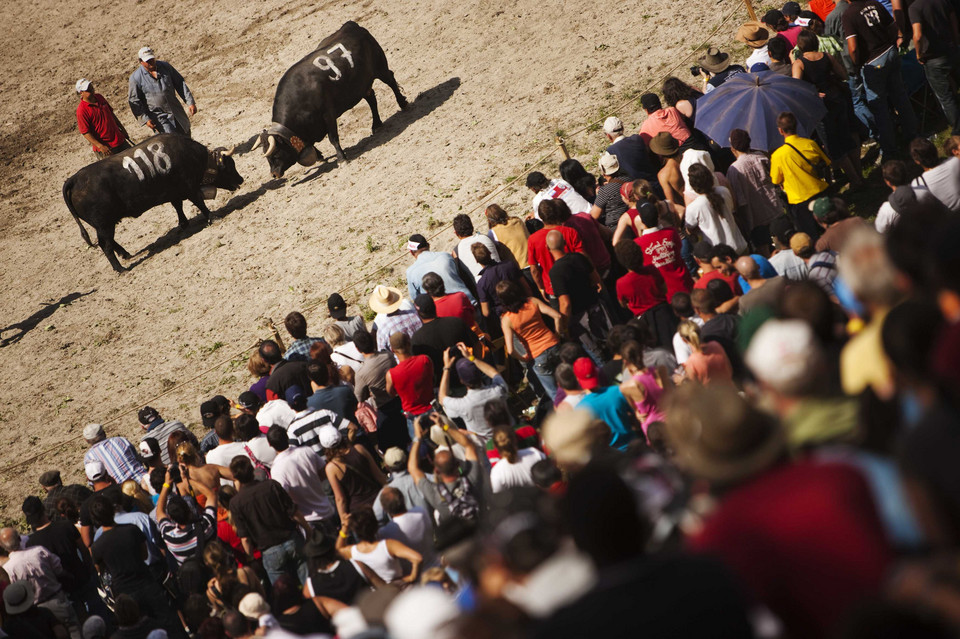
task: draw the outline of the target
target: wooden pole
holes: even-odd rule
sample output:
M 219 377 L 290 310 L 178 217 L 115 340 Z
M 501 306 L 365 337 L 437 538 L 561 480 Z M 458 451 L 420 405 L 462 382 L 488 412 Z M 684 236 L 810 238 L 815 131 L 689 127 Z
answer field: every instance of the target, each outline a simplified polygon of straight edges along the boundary
M 747 10 L 751 20 L 755 21 L 759 21 L 756 14 L 752 4 L 752 0 L 744 0 Z
M 564 140 L 560 136 L 556 136 L 556 143 L 562 154 L 565 160 L 570 159 L 570 155 L 565 145 Z

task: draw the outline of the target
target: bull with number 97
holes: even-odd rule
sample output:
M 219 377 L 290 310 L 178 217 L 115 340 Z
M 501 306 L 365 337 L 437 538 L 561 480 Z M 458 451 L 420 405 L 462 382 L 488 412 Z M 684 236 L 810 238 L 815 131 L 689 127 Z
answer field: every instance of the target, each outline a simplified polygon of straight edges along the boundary
M 177 214 L 180 229 L 188 225 L 182 206 L 184 199 L 193 202 L 209 224 L 210 212 L 203 200 L 204 192 L 218 188 L 234 191 L 243 183 L 232 158 L 233 151 L 220 148 L 211 150 L 188 137 L 176 134 L 162 134 L 154 136 L 132 148 L 94 163 L 85 167 L 66 180 L 63 186 L 63 196 L 67 206 L 80 228 L 81 235 L 88 245 L 93 245 L 81 220 L 93 227 L 97 234 L 97 241 L 113 268 L 119 273 L 125 270 L 118 260 L 117 255 L 129 260 L 132 256 L 114 240 L 116 227 L 122 218 L 138 217 L 151 208 L 166 203 L 172 204 Z
M 365 29 L 350 20 L 333 34 L 323 40 L 317 49 L 299 61 L 284 74 L 278 85 L 273 105 L 271 126 L 262 132 L 253 148 L 263 147 L 273 177 L 280 178 L 288 168 L 297 163 L 306 166 L 316 163 L 320 156 L 314 144 L 328 137 L 335 150 L 338 161 L 343 164 L 347 159 L 340 144 L 336 119 L 364 99 L 371 109 L 374 132 L 382 125 L 372 84 L 377 78 L 391 88 L 400 108 L 405 109 L 408 104 L 388 65 L 385 53 L 375 38 Z

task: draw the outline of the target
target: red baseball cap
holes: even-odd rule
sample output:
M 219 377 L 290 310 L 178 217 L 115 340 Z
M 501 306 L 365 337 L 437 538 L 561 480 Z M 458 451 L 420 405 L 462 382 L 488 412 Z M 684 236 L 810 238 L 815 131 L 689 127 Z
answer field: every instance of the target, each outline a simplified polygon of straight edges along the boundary
M 573 371 L 582 389 L 587 390 L 595 389 L 599 384 L 598 370 L 592 359 L 588 357 L 581 357 L 574 362 L 573 367 Z

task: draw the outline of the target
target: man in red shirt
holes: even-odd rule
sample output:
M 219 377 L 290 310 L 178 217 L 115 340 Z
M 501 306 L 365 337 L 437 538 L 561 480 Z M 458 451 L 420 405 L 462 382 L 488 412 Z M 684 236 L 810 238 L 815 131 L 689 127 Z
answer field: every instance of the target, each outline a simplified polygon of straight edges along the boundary
M 681 257 L 681 241 L 678 231 L 671 227 L 659 228 L 659 213 L 656 206 L 649 202 L 643 202 L 638 205 L 638 216 L 643 227 L 641 234 L 635 241 L 643 251 L 645 264 L 656 268 L 663 278 L 666 286 L 666 296 L 669 302 L 677 292 L 690 292 L 693 287 L 693 281 Z
M 432 410 L 431 404 L 435 397 L 433 381 L 434 377 L 433 363 L 427 355 L 413 355 L 410 337 L 406 333 L 398 332 L 390 336 L 390 345 L 399 364 L 386 372 L 386 393 L 400 397 L 411 438 L 415 435 L 413 425 L 417 417 Z
M 625 275 L 618 279 L 616 285 L 617 298 L 621 305 L 630 310 L 634 316 L 640 316 L 656 306 L 666 302 L 666 287 L 663 279 L 658 270 L 652 266 L 645 266 L 643 252 L 636 242 L 625 238 L 616 245 L 615 250 L 617 259 L 628 271 Z
M 421 285 L 424 291 L 433 298 L 437 312 L 437 317 L 459 317 L 472 329 L 475 325 L 475 309 L 465 293 L 456 291 L 448 294 L 445 290 L 445 285 L 441 277 L 437 273 L 429 272 L 423 276 Z
M 709 282 L 715 279 L 721 279 L 728 283 L 735 296 L 743 295 L 738 279 L 739 275 L 731 265 L 728 272 L 727 268 L 718 269 L 714 267 L 713 260 L 715 253 L 713 247 L 706 242 L 700 241 L 694 247 L 693 255 L 701 271 L 700 277 L 694 285 L 694 289 L 706 289 Z
M 551 200 L 557 210 L 557 218 L 562 225 L 576 230 L 580 236 L 584 249 L 584 254 L 590 258 L 596 271 L 600 274 L 601 278 L 606 277 L 611 263 L 610 255 L 605 245 L 601 229 L 607 229 L 588 213 L 572 213 L 568 205 L 561 199 Z
M 131 147 L 128 134 L 123 126 L 115 115 L 112 108 L 102 95 L 95 93 L 92 83 L 85 79 L 80 79 L 76 84 L 76 90 L 80 98 L 76 113 L 79 130 L 82 136 L 90 142 L 97 159 L 102 159 Z
M 579 234 L 575 229 L 562 225 L 558 207 L 554 205 L 555 200 L 544 200 L 539 204 L 538 213 L 545 226 L 528 238 L 528 259 L 531 275 L 544 297 L 555 306 L 557 304 L 549 274 L 555 260 L 546 245 L 546 236 L 549 231 L 555 229 L 562 233 L 568 252 L 584 253 L 584 248 Z

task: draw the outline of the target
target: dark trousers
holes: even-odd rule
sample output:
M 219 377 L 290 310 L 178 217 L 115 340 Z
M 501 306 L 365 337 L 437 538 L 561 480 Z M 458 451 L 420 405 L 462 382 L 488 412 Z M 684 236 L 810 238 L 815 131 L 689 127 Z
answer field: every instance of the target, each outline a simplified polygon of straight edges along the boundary
M 114 595 L 127 594 L 137 601 L 142 615 L 150 617 L 163 627 L 171 638 L 186 639 L 187 635 L 178 616 L 169 603 L 168 594 L 158 582 L 151 580 L 146 580 L 133 584 L 126 584 L 121 588 L 114 587 Z
M 957 94 L 952 84 L 951 80 L 960 85 L 960 47 L 954 47 L 946 55 L 925 61 L 924 67 L 927 81 L 938 100 L 942 108 L 953 135 L 960 135 L 960 107 L 958 109 Z
M 809 209 L 810 202 L 825 194 L 822 192 L 802 202 L 788 206 L 790 216 L 797 231 L 808 234 L 812 240 L 818 239 L 822 232 L 821 228 L 815 220 L 812 213 Z

